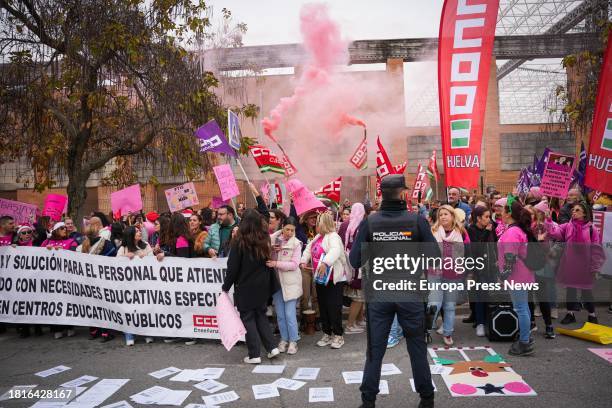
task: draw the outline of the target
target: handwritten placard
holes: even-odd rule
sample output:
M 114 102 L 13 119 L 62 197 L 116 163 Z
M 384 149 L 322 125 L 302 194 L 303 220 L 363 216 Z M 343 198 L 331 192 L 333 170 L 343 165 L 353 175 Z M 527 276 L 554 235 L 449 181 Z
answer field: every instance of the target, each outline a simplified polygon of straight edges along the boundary
M 67 206 L 68 201 L 68 197 L 63 195 L 55 194 L 48 194 L 45 200 L 43 207 L 42 216 L 48 216 L 55 221 L 60 221 L 62 216 Z
M 548 161 L 545 168 L 541 182 L 540 188 L 543 194 L 550 197 L 566 198 L 570 185 L 574 168 L 574 157 L 567 155 L 558 153 L 550 152 L 548 157 Z
M 237 184 L 232 170 L 230 164 L 226 164 L 213 167 L 214 172 L 218 183 L 221 195 L 222 200 L 228 200 L 240 194 L 239 189 Z
M 111 193 L 111 208 L 114 214 L 124 215 L 133 212 L 139 212 L 143 207 L 141 193 L 139 184 L 136 184 L 124 189 Z
M 181 210 L 185 208 L 191 207 L 199 204 L 197 193 L 193 182 L 189 182 L 176 187 L 165 190 L 165 194 L 170 211 L 173 212 Z
M 29 204 L 11 200 L 5 199 L 0 198 L 0 216 L 4 216 L 6 215 L 11 216 L 15 220 L 16 224 L 23 224 L 32 225 L 36 220 L 37 205 Z

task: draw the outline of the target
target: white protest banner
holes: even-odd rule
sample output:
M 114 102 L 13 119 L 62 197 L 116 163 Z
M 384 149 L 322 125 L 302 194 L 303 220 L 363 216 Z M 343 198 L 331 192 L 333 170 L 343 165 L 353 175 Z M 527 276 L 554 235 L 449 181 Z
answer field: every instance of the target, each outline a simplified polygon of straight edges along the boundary
M 199 204 L 197 193 L 193 182 L 189 182 L 176 187 L 165 190 L 165 194 L 169 209 L 172 213 L 190 207 L 195 206 Z
M 37 206 L 35 205 L 24 203 L 17 201 L 9 200 L 0 198 L 0 216 L 4 216 L 7 215 L 13 217 L 17 225 L 25 224 L 29 225 L 33 225 L 36 220 L 36 216 Z
M 219 338 L 215 307 L 226 272 L 226 259 L 219 258 L 215 260 L 206 258 L 190 259 L 169 257 L 160 262 L 153 256 L 132 259 L 106 257 L 61 250 L 48 250 L 44 247 L 0 247 L 0 322 L 32 324 L 49 324 L 100 327 L 146 336 L 197 338 Z

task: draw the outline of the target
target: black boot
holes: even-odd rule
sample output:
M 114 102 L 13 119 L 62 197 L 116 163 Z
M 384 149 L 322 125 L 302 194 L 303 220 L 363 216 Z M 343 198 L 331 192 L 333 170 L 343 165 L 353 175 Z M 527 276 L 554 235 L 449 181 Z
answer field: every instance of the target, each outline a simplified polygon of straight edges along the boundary
M 524 343 L 519 341 L 515 341 L 512 345 L 508 352 L 510 354 L 516 356 L 527 356 L 533 354 L 535 350 L 534 347 L 534 343 Z
M 362 403 L 359 408 L 375 408 L 375 401 L 367 401 L 363 400 Z
M 434 395 L 432 394 L 431 396 L 426 398 L 422 397 L 421 398 L 418 408 L 433 408 L 434 406 Z

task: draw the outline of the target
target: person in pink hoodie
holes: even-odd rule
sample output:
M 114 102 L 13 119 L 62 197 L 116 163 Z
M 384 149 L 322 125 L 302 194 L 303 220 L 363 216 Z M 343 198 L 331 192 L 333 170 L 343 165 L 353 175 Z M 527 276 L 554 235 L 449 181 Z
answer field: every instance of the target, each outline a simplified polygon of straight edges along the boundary
M 499 270 L 510 274 L 504 279 L 512 284 L 517 283 L 535 283 L 534 273 L 525 265 L 524 260 L 527 256 L 527 244 L 530 240 L 535 241 L 531 228 L 532 219 L 530 213 L 524 209 L 522 204 L 518 200 L 512 202 L 510 206 L 507 204 L 503 207 L 502 218 L 507 227 L 499 239 L 498 244 L 498 260 Z M 514 309 L 518 315 L 519 325 L 519 340 L 513 343 L 509 351 L 510 355 L 523 356 L 533 354 L 534 350 L 534 343 L 530 337 L 531 327 L 531 318 L 529 306 L 529 294 L 527 290 L 512 290 L 510 293 Z
M 598 323 L 593 302 L 593 286 L 596 274 L 600 272 L 605 260 L 605 254 L 600 242 L 598 229 L 592 223 L 592 212 L 589 206 L 584 202 L 578 202 L 572 206 L 571 211 L 572 218 L 568 223 L 556 224 L 548 216 L 545 224 L 548 236 L 552 239 L 566 243 L 566 245 L 557 270 L 557 282 L 566 288 L 567 314 L 560 323 L 567 324 L 577 322 L 573 312 L 580 311 L 580 306 L 577 297 L 578 288 L 582 291 L 582 299 L 588 312 L 588 321 L 592 323 Z

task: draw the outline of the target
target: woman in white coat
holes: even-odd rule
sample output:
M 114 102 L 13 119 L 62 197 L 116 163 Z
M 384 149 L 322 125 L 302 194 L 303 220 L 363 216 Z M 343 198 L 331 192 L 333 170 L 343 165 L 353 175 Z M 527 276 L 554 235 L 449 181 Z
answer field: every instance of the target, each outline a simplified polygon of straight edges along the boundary
M 319 307 L 321 324 L 324 335 L 321 340 L 317 342 L 317 346 L 324 347 L 329 345 L 336 350 L 344 345 L 342 321 L 342 309 L 343 291 L 349 269 L 341 237 L 336 233 L 333 217 L 328 211 L 318 216 L 316 228 L 317 234 L 313 240 L 307 246 L 302 256 L 301 263 L 302 269 L 311 263 L 315 281 Z
M 267 262 L 267 266 L 275 269 L 282 289 L 273 294 L 273 300 L 276 311 L 281 340 L 277 347 L 281 353 L 296 354 L 298 349 L 297 342 L 299 338 L 296 311 L 296 305 L 303 292 L 301 271 L 299 267 L 300 261 L 302 244 L 295 236 L 295 231 L 298 224 L 294 217 L 289 217 L 282 222 L 282 229 L 271 234 L 271 241 L 273 246 L 272 259 Z

